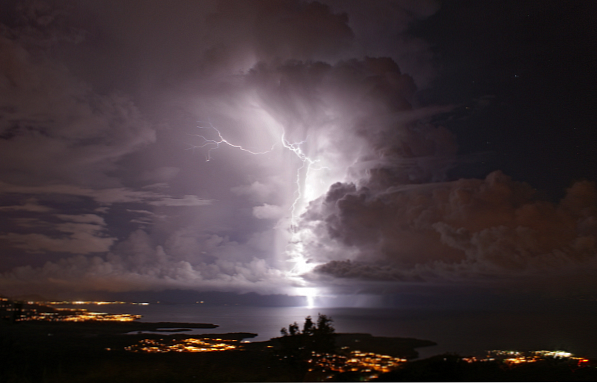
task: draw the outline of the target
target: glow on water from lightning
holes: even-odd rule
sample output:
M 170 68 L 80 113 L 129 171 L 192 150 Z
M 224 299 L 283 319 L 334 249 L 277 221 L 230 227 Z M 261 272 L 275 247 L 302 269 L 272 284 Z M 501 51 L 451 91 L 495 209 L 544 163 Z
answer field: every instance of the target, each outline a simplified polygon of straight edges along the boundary
M 252 155 L 264 155 L 272 152 L 279 147 L 290 152 L 300 161 L 296 170 L 294 196 L 289 209 L 290 217 L 289 240 L 286 246 L 286 254 L 293 266 L 287 273 L 287 277 L 296 284 L 303 287 L 297 287 L 296 293 L 306 297 L 308 307 L 314 307 L 317 288 L 309 285 L 301 276 L 313 270 L 316 265 L 306 257 L 298 226 L 299 216 L 306 208 L 307 203 L 325 192 L 330 185 L 325 183 L 317 172 L 329 169 L 322 165 L 320 159 L 313 159 L 308 156 L 303 149 L 306 141 L 293 142 L 286 138 L 286 132 L 280 127 L 278 136 L 269 149 L 261 151 L 251 150 L 242 145 L 234 143 L 224 137 L 221 131 L 208 122 L 207 126 L 197 126 L 208 134 L 215 135 L 216 138 L 209 138 L 201 134 L 196 134 L 203 142 L 191 148 L 207 148 L 206 161 L 211 161 L 213 151 L 223 146 L 231 147 Z
M 302 288 L 297 288 L 296 293 L 297 291 L 297 295 L 305 297 L 306 301 L 305 307 L 309 308 L 313 308 L 316 307 L 316 302 L 317 298 L 319 295 L 319 289 L 315 287 L 300 287 Z

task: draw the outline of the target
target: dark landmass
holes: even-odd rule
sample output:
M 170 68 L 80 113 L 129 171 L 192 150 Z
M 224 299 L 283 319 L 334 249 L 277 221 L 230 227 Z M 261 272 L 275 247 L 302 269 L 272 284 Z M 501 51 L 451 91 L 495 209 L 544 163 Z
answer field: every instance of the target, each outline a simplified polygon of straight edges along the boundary
M 46 302 L 53 301 L 55 300 L 48 299 L 38 294 L 23 294 L 25 295 L 14 296 L 10 297 L 11 300 L 16 301 L 22 301 L 26 302 L 28 301 L 37 302 Z
M 364 352 L 370 352 L 405 359 L 414 359 L 418 357 L 417 348 L 437 345 L 435 342 L 410 338 L 388 337 L 377 337 L 364 333 L 336 333 L 336 346 L 340 349 L 347 347 L 351 350 L 358 350 Z M 280 347 L 280 338 L 274 338 L 270 340 L 262 342 L 255 342 L 251 344 L 251 348 L 272 346 L 275 350 Z
M 399 382 L 426 381 L 457 381 L 461 382 L 470 381 L 501 381 L 506 382 L 537 381 L 541 382 L 564 381 L 597 381 L 597 367 L 578 367 L 575 362 L 559 359 L 548 359 L 513 367 L 496 360 L 483 362 L 468 363 L 459 356 L 454 354 L 443 354 L 405 364 L 395 370 L 381 375 L 373 381 Z
M 358 333 L 342 333 L 337 335 L 335 344 L 339 347 L 348 347 L 352 350 L 359 350 L 363 352 L 370 352 L 387 355 L 400 358 L 409 359 L 414 359 L 418 357 L 418 353 L 416 352 L 415 348 L 434 346 L 438 344 L 432 341 L 410 338 L 384 337 L 375 337 L 370 334 Z
M 275 381 L 294 381 L 298 378 L 286 365 L 275 357 L 274 351 L 279 345 L 278 338 L 263 342 L 242 343 L 242 349 L 232 351 L 199 353 L 168 353 L 152 354 L 127 352 L 125 348 L 145 339 L 172 341 L 188 338 L 214 338 L 239 341 L 254 338 L 258 334 L 248 333 L 204 334 L 183 334 L 143 333 L 166 331 L 174 332 L 182 330 L 204 328 L 218 328 L 213 324 L 194 323 L 98 322 L 56 322 L 31 321 L 14 323 L 0 323 L 0 359 L 5 367 L 0 370 L 0 382 L 38 381 L 49 382 L 128 382 L 133 381 L 156 382 Z M 377 339 L 379 348 L 391 355 L 406 358 L 416 357 L 415 348 L 434 344 L 433 342 L 398 338 L 376 338 L 368 334 L 337 334 L 338 344 L 354 348 L 355 343 L 361 351 L 375 351 Z
M 202 334 L 150 334 L 138 332 L 174 329 L 218 328 L 214 324 L 167 322 L 153 323 L 133 322 L 59 322 L 28 321 L 13 323 L 0 323 L 0 382 L 178 382 L 236 381 L 245 380 L 266 380 L 268 352 L 249 352 L 241 351 L 198 353 L 174 353 L 150 354 L 125 351 L 125 347 L 133 345 L 144 339 L 156 339 L 172 340 L 188 338 L 215 338 L 240 341 L 258 336 L 252 333 Z M 264 374 L 251 378 L 251 372 L 257 367 Z M 266 354 L 266 361 L 258 361 Z M 242 375 L 248 374 L 246 379 Z
M 249 333 L 203 334 L 188 334 L 138 333 L 148 331 L 175 331 L 203 328 L 218 328 L 213 324 L 182 323 L 106 322 L 31 322 L 0 323 L 0 382 L 45 382 L 52 383 L 85 382 L 137 382 L 152 383 L 163 382 L 308 381 L 316 377 L 292 368 L 277 356 L 275 350 L 280 346 L 279 337 L 265 342 L 242 343 L 240 348 L 230 351 L 191 353 L 170 352 L 164 353 L 127 352 L 124 348 L 148 339 L 158 340 L 165 343 L 188 338 L 211 338 L 238 341 L 254 338 L 257 334 Z M 441 355 L 432 358 L 412 361 L 398 367 L 395 371 L 378 376 L 383 381 L 597 381 L 597 368 L 576 368 L 567 362 L 549 361 L 509 369 L 498 363 L 466 363 L 457 355 Z M 416 348 L 435 345 L 434 342 L 409 338 L 375 337 L 369 334 L 336 334 L 337 348 L 347 347 L 351 350 L 384 354 L 407 359 L 417 357 Z M 354 381 L 363 377 L 355 373 L 341 373 L 332 378 L 338 381 Z
M 210 329 L 219 327 L 215 324 L 199 323 L 161 322 L 154 323 L 133 321 L 129 322 L 103 322 L 98 321 L 78 322 L 61 322 L 39 321 L 27 321 L 9 326 L 12 332 L 18 332 L 25 336 L 62 335 L 78 336 L 83 335 L 87 336 L 104 335 L 124 334 L 132 332 L 149 332 L 176 331 L 196 329 Z

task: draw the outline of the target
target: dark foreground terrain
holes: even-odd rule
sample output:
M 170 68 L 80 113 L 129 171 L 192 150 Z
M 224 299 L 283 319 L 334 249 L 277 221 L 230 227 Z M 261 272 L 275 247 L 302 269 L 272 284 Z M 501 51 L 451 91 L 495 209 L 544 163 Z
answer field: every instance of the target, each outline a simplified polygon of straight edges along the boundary
M 140 322 L 118 323 L 93 322 L 85 323 L 43 322 L 24 322 L 20 323 L 0 323 L 0 382 L 181 382 L 298 381 L 328 378 L 339 381 L 356 381 L 364 378 L 361 374 L 342 373 L 318 375 L 308 372 L 304 364 L 289 364 L 279 356 L 279 337 L 266 342 L 240 343 L 243 339 L 249 340 L 257 334 L 241 333 L 201 335 L 184 334 L 184 329 L 211 328 L 217 327 L 209 324 L 171 323 L 144 323 Z M 597 367 L 576 369 L 565 363 L 545 363 L 511 369 L 497 363 L 465 363 L 455 355 L 446 355 L 405 363 L 396 370 L 379 376 L 382 381 L 565 381 L 597 381 Z M 415 348 L 433 345 L 433 342 L 411 339 L 373 337 L 367 334 L 337 334 L 335 346 L 411 359 L 418 357 Z M 126 351 L 125 347 L 133 345 L 144 339 L 154 339 L 166 342 L 190 337 L 218 338 L 238 343 L 240 348 L 230 351 L 186 353 L 182 352 L 148 353 Z M 177 329 L 175 334 L 144 334 L 138 332 Z
M 240 343 L 243 339 L 249 340 L 258 334 L 243 333 L 196 335 L 185 334 L 186 329 L 213 328 L 218 326 L 207 324 L 177 323 L 108 322 L 30 322 L 0 323 L 0 358 L 2 365 L 0 372 L 0 382 L 205 382 L 228 381 L 296 381 L 308 378 L 304 365 L 290 364 L 281 359 L 277 351 L 280 347 L 280 343 L 276 338 L 266 342 Z M 431 346 L 433 342 L 412 339 L 390 338 L 376 338 L 366 334 L 338 334 L 335 341 L 338 347 L 349 347 L 367 352 L 377 352 L 404 358 L 417 358 L 416 347 Z M 197 338 L 217 338 L 236 341 L 239 349 L 230 351 L 190 353 L 178 352 L 154 353 L 131 352 L 124 349 L 142 340 L 151 339 L 165 343 L 190 337 Z M 156 333 L 151 334 L 141 332 L 168 331 L 175 334 Z

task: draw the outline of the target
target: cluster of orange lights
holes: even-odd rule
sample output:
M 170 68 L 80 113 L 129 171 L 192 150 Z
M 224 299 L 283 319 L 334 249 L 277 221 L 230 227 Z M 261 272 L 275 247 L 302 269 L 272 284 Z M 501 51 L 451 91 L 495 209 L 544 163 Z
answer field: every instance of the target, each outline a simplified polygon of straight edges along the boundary
M 512 367 L 523 364 L 534 363 L 548 359 L 553 359 L 566 360 L 575 362 L 578 367 L 582 367 L 589 366 L 591 360 L 579 357 L 574 357 L 573 354 L 565 351 L 549 351 L 545 350 L 522 352 L 523 351 L 500 350 L 493 350 L 488 352 L 487 358 L 478 358 L 474 357 L 462 358 L 462 360 L 469 363 L 495 361 L 500 361 L 506 365 Z
M 228 351 L 238 349 L 239 345 L 237 340 L 227 340 L 208 338 L 186 338 L 188 339 L 176 340 L 172 340 L 167 343 L 162 339 L 157 340 L 153 339 L 145 339 L 140 341 L 136 345 L 125 347 L 125 350 L 133 352 L 156 353 L 179 352 L 205 352 Z
M 108 305 L 123 304 L 148 305 L 148 303 L 130 303 L 119 301 L 48 301 L 40 302 L 34 301 L 20 302 L 16 302 L 0 296 L 0 316 L 16 321 L 40 321 L 63 322 L 87 322 L 92 321 L 115 322 L 131 322 L 140 319 L 143 315 L 123 314 L 112 314 L 101 312 L 91 312 L 86 309 L 82 308 L 52 307 L 58 305 Z
M 51 301 L 49 302 L 27 302 L 30 304 L 35 304 L 58 305 L 120 305 L 124 304 L 141 305 L 150 305 L 146 302 L 134 302 L 112 301 Z
M 86 322 L 95 321 L 118 322 L 131 322 L 140 319 L 142 315 L 124 314 L 110 314 L 106 313 L 90 312 L 84 309 L 57 308 L 52 312 L 39 312 L 35 309 L 29 310 L 26 315 L 21 316 L 17 321 L 41 321 L 64 322 Z
M 391 356 L 372 353 L 367 353 L 356 350 L 349 352 L 347 356 L 334 354 L 323 354 L 313 353 L 313 357 L 309 362 L 315 367 L 310 370 L 318 369 L 324 372 L 328 371 L 343 372 L 380 373 L 388 372 L 403 363 L 408 361 L 405 359 L 395 358 Z

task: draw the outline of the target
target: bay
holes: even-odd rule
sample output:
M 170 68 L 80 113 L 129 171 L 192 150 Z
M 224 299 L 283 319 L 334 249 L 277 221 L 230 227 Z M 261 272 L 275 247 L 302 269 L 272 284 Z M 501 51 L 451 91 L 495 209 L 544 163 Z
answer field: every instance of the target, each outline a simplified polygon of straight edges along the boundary
M 320 313 L 331 317 L 337 332 L 348 333 L 369 333 L 375 336 L 414 338 L 434 341 L 438 345 L 418 349 L 421 358 L 452 351 L 461 355 L 483 355 L 486 350 L 500 349 L 533 350 L 547 349 L 551 350 L 562 349 L 584 357 L 597 358 L 597 332 L 593 331 L 597 312 L 595 304 L 537 309 L 477 310 L 418 308 L 399 309 L 395 308 L 326 308 L 238 306 L 210 306 L 199 304 L 151 304 L 147 306 L 131 305 L 103 306 L 102 311 L 115 312 L 124 312 L 143 315 L 141 322 L 192 322 L 217 324 L 219 328 L 194 330 L 188 334 L 210 333 L 247 332 L 259 334 L 250 341 L 263 341 L 279 336 L 281 329 L 296 321 L 301 326 L 306 316 L 316 317 Z

